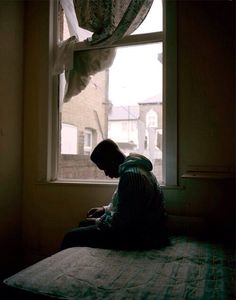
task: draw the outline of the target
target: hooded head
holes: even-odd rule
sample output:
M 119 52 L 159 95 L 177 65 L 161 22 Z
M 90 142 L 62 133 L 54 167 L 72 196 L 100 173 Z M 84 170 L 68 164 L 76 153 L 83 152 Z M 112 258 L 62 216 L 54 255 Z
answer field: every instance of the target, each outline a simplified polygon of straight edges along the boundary
M 144 156 L 136 153 L 131 153 L 125 160 L 123 164 L 119 167 L 119 172 L 120 174 L 133 167 L 137 167 L 144 170 L 145 171 L 149 172 L 152 171 L 153 167 L 153 166 L 150 160 Z
M 104 171 L 106 175 L 112 178 L 118 178 L 119 176 L 119 165 L 123 163 L 125 159 L 125 155 L 121 152 L 117 144 L 113 141 L 109 139 L 105 139 L 96 146 L 93 151 L 90 157 L 91 160 L 96 164 L 98 168 Z

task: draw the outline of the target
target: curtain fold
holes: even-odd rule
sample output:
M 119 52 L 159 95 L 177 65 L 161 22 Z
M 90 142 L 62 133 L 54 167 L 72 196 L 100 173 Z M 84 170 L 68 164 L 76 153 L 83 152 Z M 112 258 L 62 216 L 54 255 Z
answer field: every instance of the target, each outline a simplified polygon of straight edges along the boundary
M 153 0 L 98 0 L 74 0 L 75 11 L 79 24 L 79 26 L 92 32 L 93 32 L 92 38 L 87 41 L 92 45 L 97 44 L 107 46 L 111 45 L 123 37 L 130 34 L 136 30 L 145 18 L 151 7 Z
M 115 57 L 116 49 L 111 47 L 117 41 L 135 31 L 143 21 L 147 15 L 154 0 L 64 0 L 60 0 L 62 6 L 66 15 L 70 33 L 73 36 L 59 45 L 54 71 L 59 74 L 65 70 L 66 85 L 65 89 L 64 102 L 68 102 L 72 97 L 78 94 L 87 87 L 92 75 L 102 71 L 111 66 Z M 78 42 L 80 37 L 78 25 L 82 28 L 93 32 L 92 36 L 85 41 L 91 46 L 97 45 L 104 47 L 110 47 L 112 48 L 77 51 L 74 51 L 74 45 Z

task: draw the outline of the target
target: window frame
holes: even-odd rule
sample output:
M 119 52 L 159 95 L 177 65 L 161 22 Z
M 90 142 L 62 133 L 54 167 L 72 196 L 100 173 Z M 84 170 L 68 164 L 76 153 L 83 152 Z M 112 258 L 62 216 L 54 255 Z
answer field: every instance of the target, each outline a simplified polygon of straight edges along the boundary
M 147 112 L 146 117 L 146 125 L 147 129 L 149 127 L 158 127 L 158 116 L 156 112 L 152 109 L 151 109 Z
M 84 136 L 85 141 L 88 139 L 86 139 L 86 135 L 89 139 L 89 144 L 90 144 L 89 146 L 85 144 L 87 143 L 85 142 L 84 145 L 84 152 L 86 152 L 91 153 L 93 142 L 93 134 L 92 129 L 86 128 L 85 127 Z
M 111 47 L 117 47 L 135 45 L 149 43 L 154 43 L 163 42 L 163 163 L 163 178 L 164 186 L 178 186 L 177 176 L 178 172 L 177 155 L 177 56 L 176 21 L 176 3 L 173 1 L 163 1 L 163 31 L 150 33 L 132 35 L 125 37 Z M 58 140 L 59 134 L 59 76 L 52 76 L 53 65 L 51 64 L 49 71 L 49 96 L 48 115 L 49 121 L 47 143 L 47 168 L 45 177 L 47 181 L 52 182 L 60 181 L 61 182 L 66 182 L 66 180 L 57 180 L 57 166 L 59 154 Z M 58 29 L 57 24 L 58 1 L 50 1 L 50 12 L 49 37 L 51 53 L 51 62 L 53 59 L 57 44 Z M 82 50 L 89 49 L 86 43 L 80 41 L 76 46 L 75 50 Z M 96 180 L 85 180 L 89 183 L 95 184 Z M 85 181 L 74 179 L 73 182 L 79 183 Z M 93 46 L 93 48 L 102 48 L 99 46 Z M 171 65 L 171 70 L 166 66 Z

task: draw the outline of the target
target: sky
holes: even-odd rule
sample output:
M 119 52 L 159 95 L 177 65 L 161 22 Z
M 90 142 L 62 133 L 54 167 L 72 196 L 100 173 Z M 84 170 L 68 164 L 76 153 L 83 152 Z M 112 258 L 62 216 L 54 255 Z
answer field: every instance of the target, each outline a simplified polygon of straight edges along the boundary
M 122 47 L 118 51 L 114 62 L 109 72 L 109 100 L 111 100 L 114 105 L 123 105 L 125 104 L 130 105 L 136 103 L 141 100 L 144 100 L 153 96 L 161 93 L 162 89 L 162 64 L 158 61 L 157 56 L 161 51 L 161 45 L 155 44 L 143 46 L 135 46 L 127 48 Z
M 143 46 L 122 47 L 117 50 L 116 58 L 109 70 L 109 100 L 115 105 L 135 105 L 137 102 L 162 93 L 162 64 L 157 60 L 158 53 L 162 53 L 162 44 L 151 44 Z M 152 7 L 145 20 L 135 32 L 136 33 L 144 33 L 162 30 L 162 0 L 154 0 Z

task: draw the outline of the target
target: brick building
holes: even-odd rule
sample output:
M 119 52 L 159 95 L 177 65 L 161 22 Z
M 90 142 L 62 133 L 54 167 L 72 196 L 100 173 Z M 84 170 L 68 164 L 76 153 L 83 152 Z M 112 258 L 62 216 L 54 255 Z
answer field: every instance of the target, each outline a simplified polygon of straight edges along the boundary
M 59 162 L 58 174 L 60 178 L 72 178 L 76 179 L 101 177 L 100 171 L 97 175 L 96 167 L 89 161 L 89 155 L 96 144 L 103 139 L 107 137 L 108 123 L 108 108 L 109 108 L 107 96 L 108 71 L 102 71 L 93 76 L 89 84 L 80 94 L 72 98 L 69 102 L 62 105 L 61 120 L 61 130 Z

